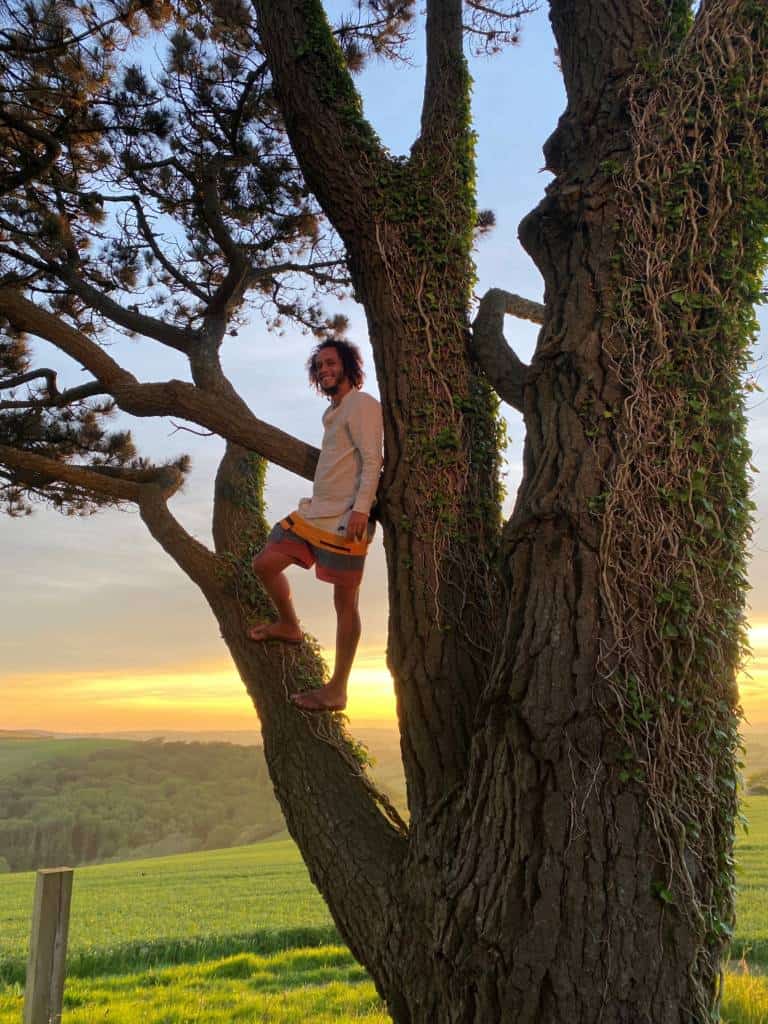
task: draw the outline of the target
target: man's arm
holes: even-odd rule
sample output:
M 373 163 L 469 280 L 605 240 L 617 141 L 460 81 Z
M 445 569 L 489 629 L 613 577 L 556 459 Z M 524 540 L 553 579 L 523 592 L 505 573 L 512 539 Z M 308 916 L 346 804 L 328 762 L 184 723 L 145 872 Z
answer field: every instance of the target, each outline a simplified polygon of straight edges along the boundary
M 365 535 L 370 509 L 376 496 L 382 464 L 383 423 L 380 404 L 370 396 L 363 394 L 355 404 L 348 422 L 348 427 L 353 444 L 360 454 L 362 464 L 360 482 L 348 523 L 347 534 L 348 539 L 360 539 Z

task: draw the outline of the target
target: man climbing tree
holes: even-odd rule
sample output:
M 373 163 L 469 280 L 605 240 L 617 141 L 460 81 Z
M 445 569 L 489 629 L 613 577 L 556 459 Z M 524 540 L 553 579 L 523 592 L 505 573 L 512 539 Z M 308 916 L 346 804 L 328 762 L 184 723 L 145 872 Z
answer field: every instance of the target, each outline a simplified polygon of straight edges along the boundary
M 324 436 L 313 482 L 313 497 L 301 500 L 298 510 L 274 526 L 264 549 L 253 560 L 253 569 L 275 605 L 278 615 L 277 621 L 260 623 L 249 630 L 248 636 L 258 642 L 270 640 L 292 643 L 301 642 L 303 635 L 292 601 L 284 570 L 293 563 L 309 569 L 314 564 L 317 578 L 333 584 L 337 623 L 337 638 L 333 676 L 322 689 L 291 695 L 294 705 L 309 712 L 340 711 L 346 707 L 348 681 L 361 632 L 358 598 L 365 559 L 374 527 L 369 515 L 377 492 L 382 462 L 382 425 L 380 405 L 373 397 L 360 391 L 363 380 L 362 358 L 358 347 L 342 339 L 331 338 L 318 344 L 308 363 L 310 380 L 332 403 L 323 416 Z
M 465 39 L 492 50 L 514 34 L 515 21 L 501 3 L 426 0 L 426 78 L 420 131 L 407 160 L 390 157 L 366 120 L 350 73 L 370 51 L 396 53 L 414 3 L 370 0 L 359 20 L 331 26 L 319 0 L 257 0 L 187 9 L 185 24 L 174 31 L 164 98 L 133 68 L 104 102 L 68 110 L 55 80 L 39 89 L 40 63 L 27 51 L 5 83 L 0 313 L 9 323 L 5 389 L 44 380 L 33 396 L 6 399 L 0 457 L 12 508 L 30 489 L 62 503 L 134 502 L 153 536 L 205 594 L 260 715 L 268 764 L 291 831 L 350 948 L 371 973 L 399 1024 L 691 1022 L 713 1019 L 733 916 L 732 858 L 738 710 L 735 676 L 743 640 L 745 550 L 750 512 L 741 386 L 761 288 L 768 229 L 768 10 L 762 0 L 660 1 L 550 0 L 549 9 L 569 104 L 544 149 L 552 181 L 519 235 L 546 282 L 542 307 L 495 288 L 472 310 L 472 237 L 477 221 Z M 369 324 L 384 417 L 383 523 L 390 593 L 389 663 L 395 680 L 410 816 L 407 829 L 358 766 L 336 720 L 299 714 L 285 696 L 322 681 L 322 667 L 310 646 L 253 644 L 245 631 L 270 610 L 249 566 L 267 535 L 261 500 L 265 458 L 311 478 L 317 453 L 256 419 L 221 370 L 219 346 L 250 294 L 322 330 L 320 310 L 297 303 L 289 285 L 298 273 L 331 290 L 348 274 Z M 99 432 L 103 407 L 82 404 L 97 397 L 137 416 L 175 415 L 229 440 L 216 482 L 213 552 L 188 535 L 167 507 L 185 466 L 136 464 L 123 441 Z M 193 381 L 140 382 L 98 344 L 105 322 L 153 339 L 188 356 Z M 510 521 L 500 527 L 497 410 L 499 397 L 523 412 L 527 432 L 524 477 Z M 51 373 L 29 367 L 20 331 L 47 339 L 89 371 L 89 383 L 60 392 Z M 524 315 L 542 325 L 534 359 L 526 367 L 504 343 L 504 315 Z M 161 295 L 143 310 L 125 292 L 150 279 Z M 172 215 L 181 226 L 164 246 L 158 224 Z M 99 109 L 100 121 L 74 122 L 87 109 Z M 147 5 L 156 21 L 172 12 Z

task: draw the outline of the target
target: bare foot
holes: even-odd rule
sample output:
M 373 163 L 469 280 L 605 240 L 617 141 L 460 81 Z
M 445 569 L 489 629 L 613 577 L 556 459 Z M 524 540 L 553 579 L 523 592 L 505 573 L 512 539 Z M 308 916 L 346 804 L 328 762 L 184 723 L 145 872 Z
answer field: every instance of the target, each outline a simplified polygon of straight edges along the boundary
M 249 629 L 247 634 L 250 639 L 259 642 L 270 640 L 277 640 L 289 643 L 297 644 L 302 642 L 303 636 L 301 628 L 293 624 L 278 621 L 273 623 L 261 623 Z
M 306 691 L 292 695 L 290 699 L 293 704 L 301 710 L 309 712 L 334 712 L 344 710 L 347 702 L 345 693 L 338 691 L 329 684 L 318 689 Z

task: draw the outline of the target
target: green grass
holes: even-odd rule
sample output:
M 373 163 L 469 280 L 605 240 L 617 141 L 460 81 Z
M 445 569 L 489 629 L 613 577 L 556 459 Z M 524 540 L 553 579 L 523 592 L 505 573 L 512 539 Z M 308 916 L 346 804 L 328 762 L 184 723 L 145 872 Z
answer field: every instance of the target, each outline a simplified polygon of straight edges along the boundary
M 337 936 L 325 904 L 312 885 L 294 844 L 288 839 L 243 847 L 80 868 L 75 873 L 69 950 L 73 974 L 106 973 L 149 964 L 191 962 L 203 956 L 222 956 L 244 951 L 268 953 L 301 945 L 315 945 L 336 941 Z M 750 832 L 740 835 L 737 848 L 738 910 L 733 956 L 768 964 L 768 797 L 751 797 L 744 803 Z M 0 875 L 0 981 L 23 980 L 34 882 L 34 873 Z
M 313 887 L 295 846 L 289 839 L 224 850 L 80 868 L 74 874 L 68 962 L 69 973 L 80 976 L 121 971 L 154 964 L 188 962 L 245 951 L 268 953 L 287 948 L 333 943 L 339 940 L 325 903 Z M 24 979 L 34 882 L 34 873 L 0 875 L 0 982 L 18 982 Z
M 768 1024 L 768 979 L 760 976 L 729 973 L 726 977 L 721 1016 L 722 1024 Z
M 732 954 L 735 958 L 745 958 L 754 963 L 768 964 L 768 797 L 750 797 L 744 801 L 744 812 L 748 821 L 748 832 L 739 834 L 736 851 L 738 896 L 737 894 L 737 922 Z
M 75 872 L 65 1013 L 66 1024 L 224 1024 L 225 1020 L 281 1024 L 358 1022 L 384 1024 L 388 1019 L 366 974 L 341 946 L 325 904 L 314 889 L 294 844 L 288 839 L 239 848 L 80 868 Z M 753 797 L 744 802 L 750 830 L 738 840 L 738 917 L 733 956 L 746 956 L 753 965 L 768 964 L 768 797 Z M 0 1024 L 15 1024 L 20 1018 L 34 874 L 0 875 Z M 768 977 L 728 974 L 723 1007 L 723 1024 L 768 1024 Z
M 67 978 L 63 1014 L 67 1024 L 204 1024 L 227 1024 L 232 1021 L 265 1024 L 387 1024 L 390 1020 L 368 976 L 343 946 L 325 946 L 314 949 L 289 950 L 269 957 L 243 954 L 194 965 L 145 970 L 140 972 L 94 978 Z M 730 973 L 726 978 L 721 1024 L 766 1024 L 768 1020 L 768 978 Z M 18 1024 L 23 1010 L 23 993 L 20 984 L 0 988 L 0 1024 Z
M 245 954 L 196 965 L 168 968 L 94 979 L 69 979 L 66 985 L 63 1018 L 69 1024 L 227 1024 L 239 1021 L 254 1024 L 297 1024 L 310 1021 L 315 1024 L 387 1024 L 389 1020 L 369 978 L 344 947 L 326 946 L 321 948 L 288 951 L 268 957 Z M 23 998 L 20 986 L 0 987 L 0 1024 L 17 1024 L 21 1017 Z

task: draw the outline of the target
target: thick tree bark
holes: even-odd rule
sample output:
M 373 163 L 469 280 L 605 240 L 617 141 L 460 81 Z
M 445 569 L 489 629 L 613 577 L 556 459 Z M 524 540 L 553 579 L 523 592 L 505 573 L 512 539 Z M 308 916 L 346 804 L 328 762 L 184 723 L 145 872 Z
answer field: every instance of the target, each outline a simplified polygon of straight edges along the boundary
M 460 839 L 446 854 L 447 891 L 453 898 L 453 917 L 442 948 L 446 959 L 461 967 L 453 977 L 456 1012 L 446 1020 L 677 1022 L 706 1020 L 717 1004 L 722 943 L 698 908 L 713 908 L 717 879 L 698 867 L 692 847 L 680 854 L 691 864 L 691 892 L 680 887 L 671 895 L 670 847 L 686 848 L 687 835 L 670 829 L 653 802 L 674 800 L 674 788 L 656 793 L 622 769 L 624 750 L 618 720 L 624 715 L 615 697 L 616 677 L 606 677 L 613 641 L 607 610 L 600 509 L 623 454 L 613 420 L 621 416 L 627 386 L 619 379 L 614 320 L 619 282 L 613 267 L 628 234 L 611 168 L 628 159 L 633 141 L 621 83 L 642 47 L 652 44 L 644 18 L 617 15 L 616 5 L 591 4 L 580 18 L 578 4 L 551 4 L 569 90 L 569 109 L 547 147 L 548 163 L 557 174 L 542 205 L 522 224 L 522 240 L 545 276 L 547 317 L 536 355 L 525 379 L 524 406 L 527 432 L 524 476 L 514 514 L 504 533 L 508 608 L 503 640 L 483 703 L 484 724 L 477 734 L 464 805 L 459 809 Z M 700 809 L 702 820 L 720 825 L 722 857 L 728 858 L 732 822 L 720 816 L 722 795 L 711 789 Z M 686 699 L 698 700 L 695 671 L 679 682 Z M 613 18 L 622 25 L 622 44 L 615 39 Z M 482 842 L 495 822 L 494 842 Z M 677 737 L 679 759 L 686 746 Z M 588 25 L 589 40 L 577 28 Z

